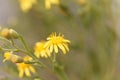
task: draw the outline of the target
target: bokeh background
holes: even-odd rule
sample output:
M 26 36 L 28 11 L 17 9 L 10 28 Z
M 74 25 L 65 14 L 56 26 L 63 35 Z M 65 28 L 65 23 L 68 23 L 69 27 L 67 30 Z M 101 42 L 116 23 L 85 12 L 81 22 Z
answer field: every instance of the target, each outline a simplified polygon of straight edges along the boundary
M 120 15 L 119 17 L 120 12 L 119 7 L 120 9 L 120 1 L 118 0 L 81 0 L 84 1 L 78 0 L 60 0 L 61 4 L 62 5 L 56 6 L 58 5 L 53 5 L 51 9 L 47 10 L 44 5 L 44 0 L 37 0 L 37 4 L 33 5 L 32 9 L 28 12 L 26 13 L 21 10 L 19 1 L 17 0 L 0 0 L 0 25 L 3 29 L 4 27 L 11 28 L 12 28 L 22 35 L 31 48 L 32 50 L 33 48 L 35 43 L 44 39 L 49 36 L 50 33 L 55 32 L 64 34 L 66 39 L 69 39 L 71 42 L 70 47 L 70 51 L 67 55 L 59 54 L 57 58 L 59 62 L 63 65 L 66 73 L 69 79 L 70 80 L 120 80 L 120 75 L 119 77 L 120 71 L 120 57 L 119 52 L 120 45 L 119 41 L 120 31 L 119 33 L 120 25 Z M 0 80 L 33 80 L 33 78 L 29 78 L 25 77 L 26 78 L 20 79 L 18 77 L 18 73 L 15 66 L 11 63 L 7 62 L 4 63 L 2 62 L 3 58 L 3 54 L 1 51 L 0 56 L 1 54 L 0 61 Z M 34 77 L 38 77 L 39 76 L 46 80 L 58 80 L 58 78 L 52 74 L 48 72 L 37 67 L 38 73 L 37 75 L 34 75 Z

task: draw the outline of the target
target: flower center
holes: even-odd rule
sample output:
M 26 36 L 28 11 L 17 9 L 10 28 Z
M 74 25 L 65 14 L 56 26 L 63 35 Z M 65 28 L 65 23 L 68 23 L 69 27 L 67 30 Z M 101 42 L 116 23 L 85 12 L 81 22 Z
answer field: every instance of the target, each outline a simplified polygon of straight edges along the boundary
M 19 65 L 21 69 L 24 69 L 29 67 L 29 64 L 21 63 Z
M 62 42 L 63 38 L 61 37 L 55 37 L 51 38 L 52 43 L 54 44 L 58 44 Z

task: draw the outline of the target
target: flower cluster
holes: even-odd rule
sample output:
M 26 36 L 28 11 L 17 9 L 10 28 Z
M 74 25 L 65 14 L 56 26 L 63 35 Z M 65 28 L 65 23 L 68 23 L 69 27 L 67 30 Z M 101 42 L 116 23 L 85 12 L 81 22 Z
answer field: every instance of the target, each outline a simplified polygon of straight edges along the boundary
M 36 72 L 34 67 L 30 64 L 27 64 L 24 62 L 28 61 L 32 61 L 32 58 L 28 56 L 26 56 L 23 58 L 17 55 L 13 54 L 13 52 L 5 52 L 4 55 L 5 59 L 2 61 L 4 62 L 8 60 L 16 64 L 17 67 L 19 72 L 19 77 L 21 77 L 22 78 L 25 72 L 25 75 L 29 77 L 30 75 L 31 77 L 30 70 L 33 74 L 34 73 Z
M 36 42 L 34 47 L 34 51 L 29 51 L 32 50 L 28 48 L 26 43 L 22 37 L 22 36 L 18 34 L 15 30 L 11 29 L 8 29 L 6 28 L 1 30 L 0 39 L 2 39 L 9 42 L 13 47 L 12 49 L 8 49 L 0 47 L 1 50 L 5 51 L 4 55 L 4 59 L 3 62 L 8 61 L 10 61 L 16 65 L 19 72 L 19 76 L 21 79 L 24 75 L 24 74 L 29 77 L 31 76 L 31 73 L 36 73 L 36 71 L 34 67 L 35 62 L 36 63 L 41 65 L 41 62 L 39 58 L 46 58 L 51 57 L 56 55 L 53 55 L 59 52 L 59 48 L 63 53 L 64 54 L 65 54 L 69 51 L 69 47 L 68 46 L 70 42 L 70 41 L 64 38 L 64 35 L 59 33 L 60 34 L 54 33 L 50 34 L 50 36 L 48 36 L 46 40 L 40 42 Z M 21 42 L 24 48 L 24 49 L 19 48 L 14 42 L 14 39 L 16 39 Z M 18 54 L 20 55 L 16 55 L 20 52 L 20 53 L 24 53 L 24 55 Z M 17 54 L 14 54 L 15 53 Z
M 34 51 L 35 49 L 34 54 L 38 57 L 43 57 L 47 58 L 47 57 L 51 56 L 52 52 L 58 53 L 58 48 L 59 50 L 60 48 L 65 55 L 68 50 L 69 52 L 68 43 L 69 43 L 71 42 L 63 37 L 65 36 L 59 33 L 58 36 L 56 33 L 52 33 L 47 39 L 47 41 L 43 41 L 39 42 L 38 41 L 35 45 Z

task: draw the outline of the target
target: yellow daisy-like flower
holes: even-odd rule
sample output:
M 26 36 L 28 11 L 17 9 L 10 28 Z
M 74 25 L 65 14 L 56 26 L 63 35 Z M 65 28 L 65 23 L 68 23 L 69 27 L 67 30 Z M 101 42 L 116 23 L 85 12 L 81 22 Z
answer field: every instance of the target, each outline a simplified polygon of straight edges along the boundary
M 49 10 L 50 8 L 51 10 L 51 5 L 54 4 L 55 5 L 59 5 L 60 3 L 60 1 L 58 0 L 45 0 L 45 8 Z
M 33 4 L 37 3 L 37 0 L 19 0 L 21 9 L 25 12 L 27 12 L 32 8 Z
M 44 47 L 44 46 L 46 42 L 44 41 L 40 42 L 38 42 L 35 44 L 35 48 L 33 49 L 35 50 L 34 54 L 39 58 L 39 57 L 43 57 L 46 58 L 50 56 L 50 51 Z
M 32 65 L 23 63 L 17 63 L 17 65 L 19 72 L 19 77 L 21 77 L 22 78 L 24 74 L 24 72 L 26 76 L 30 77 L 31 76 L 30 72 L 35 73 L 36 72 L 34 67 Z
M 29 77 L 31 76 L 31 72 L 34 73 L 36 73 L 36 71 L 34 67 L 30 64 L 22 63 L 17 63 L 17 65 L 19 73 L 19 77 L 21 78 L 25 75 L 24 74 Z M 29 62 L 29 58 L 31 61 L 31 58 L 27 56 L 23 58 L 25 59 L 23 60 L 28 60 Z
M 65 55 L 68 50 L 69 52 L 68 43 L 70 43 L 70 41 L 66 39 L 64 39 L 64 35 L 61 35 L 60 32 L 58 36 L 57 37 L 56 33 L 52 33 L 47 39 L 48 40 L 45 45 L 44 47 L 48 48 L 52 54 L 53 50 L 56 52 L 54 53 L 58 53 L 58 48 L 60 48 Z
M 19 63 L 23 62 L 23 59 L 19 56 L 13 54 L 13 52 L 5 52 L 4 55 L 5 59 L 2 61 L 4 62 L 8 60 L 9 60 L 15 63 Z

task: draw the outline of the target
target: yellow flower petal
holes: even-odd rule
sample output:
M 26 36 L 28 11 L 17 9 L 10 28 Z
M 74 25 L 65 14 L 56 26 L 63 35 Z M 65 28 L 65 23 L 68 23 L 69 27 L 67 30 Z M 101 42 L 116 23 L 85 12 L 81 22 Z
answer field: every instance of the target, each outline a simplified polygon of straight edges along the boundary
M 62 41 L 64 42 L 70 43 L 70 41 L 65 39 L 65 40 Z
M 49 10 L 50 8 L 51 10 L 51 2 L 49 0 L 45 0 L 45 8 Z
M 38 57 L 39 59 L 40 55 L 38 52 L 33 53 L 37 56 L 35 57 Z
M 68 44 L 63 43 L 63 45 L 67 51 L 69 51 Z
M 51 56 L 51 54 L 49 50 L 47 50 L 47 55 L 50 56 Z
M 14 55 L 12 53 L 14 52 L 5 52 L 4 54 L 5 60 L 10 60 L 12 55 Z
M 25 68 L 25 73 L 27 76 L 31 76 L 29 69 L 30 68 Z
M 22 69 L 20 69 L 19 72 L 19 77 L 22 78 L 24 74 L 24 70 Z
M 51 44 L 50 48 L 50 52 L 53 52 L 53 44 Z
M 4 62 L 8 59 L 3 59 L 3 63 Z
M 35 69 L 31 66 L 28 68 L 32 71 L 30 72 L 36 73 Z
M 48 43 L 44 41 L 41 42 L 37 42 L 35 45 L 35 49 L 34 47 L 35 52 L 33 53 L 37 56 L 36 57 L 40 58 L 41 57 L 48 58 L 46 57 L 50 56 L 50 51 L 47 49 L 50 47 L 45 47 L 46 45 L 46 43 L 49 44 L 51 43 Z M 51 46 L 51 52 L 53 50 Z
M 65 47 L 61 44 L 58 44 L 58 47 L 62 50 L 65 55 L 66 53 Z
M 59 0 L 50 0 L 52 4 L 54 4 L 58 5 L 60 3 Z
M 46 51 L 42 50 L 44 51 L 41 51 L 40 55 L 41 53 L 41 57 L 47 57 Z
M 58 53 L 58 48 L 55 44 L 54 47 L 55 53 Z

